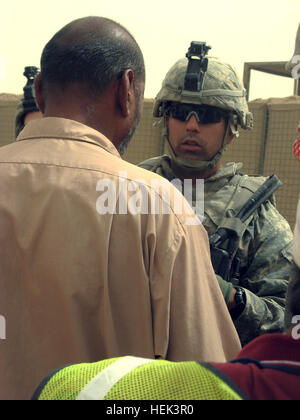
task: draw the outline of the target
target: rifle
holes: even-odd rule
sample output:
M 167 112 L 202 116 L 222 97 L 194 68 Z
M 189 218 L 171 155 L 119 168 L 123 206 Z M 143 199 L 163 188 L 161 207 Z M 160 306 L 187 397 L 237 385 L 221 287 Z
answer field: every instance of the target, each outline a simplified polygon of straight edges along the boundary
M 27 82 L 23 89 L 24 93 L 24 97 L 22 101 L 25 113 L 33 111 L 38 111 L 39 110 L 36 103 L 35 97 L 34 84 L 34 80 L 36 76 L 38 73 L 38 68 L 33 66 L 28 66 L 26 67 L 25 67 L 23 75 L 27 78 Z
M 239 238 L 238 231 L 228 226 L 222 226 L 209 238 L 212 264 L 216 274 L 220 275 L 224 280 L 233 282 L 238 281 L 239 275 L 240 262 L 236 255 L 236 245 Z M 249 217 L 283 184 L 275 174 L 269 177 L 247 201 L 234 217 L 227 220 L 235 222 L 238 225 L 242 226 Z M 220 247 L 227 240 L 228 244 L 225 249 Z

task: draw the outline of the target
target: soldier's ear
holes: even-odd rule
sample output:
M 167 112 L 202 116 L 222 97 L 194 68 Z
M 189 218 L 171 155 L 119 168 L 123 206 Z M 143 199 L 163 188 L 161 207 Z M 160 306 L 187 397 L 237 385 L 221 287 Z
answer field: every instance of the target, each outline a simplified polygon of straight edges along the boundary
M 229 145 L 231 143 L 235 136 L 234 137 L 234 133 L 233 135 L 230 129 L 230 132 L 228 136 L 226 141 L 226 145 Z
M 229 122 L 229 132 L 226 141 L 226 145 L 229 145 L 235 137 L 239 137 L 238 126 L 238 125 L 231 122 Z
M 165 115 L 165 123 L 168 128 L 169 126 L 169 119 L 170 119 L 169 115 Z
M 41 112 L 44 113 L 45 109 L 45 101 L 43 87 L 41 78 L 41 74 L 39 73 L 36 77 L 34 82 L 36 101 L 37 105 Z

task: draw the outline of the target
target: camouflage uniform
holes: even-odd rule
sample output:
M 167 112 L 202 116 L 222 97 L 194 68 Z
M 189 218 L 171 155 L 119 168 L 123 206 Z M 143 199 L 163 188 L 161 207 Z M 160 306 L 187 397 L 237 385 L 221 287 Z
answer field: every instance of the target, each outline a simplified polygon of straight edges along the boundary
M 243 345 L 260 335 L 267 333 L 282 332 L 284 328 L 284 318 L 285 298 L 290 272 L 290 264 L 292 260 L 292 252 L 291 248 L 293 235 L 287 221 L 282 217 L 271 202 L 267 201 L 247 221 L 247 228 L 239 243 L 237 254 L 241 261 L 240 278 L 237 285 L 243 287 L 246 293 L 246 307 L 240 317 L 234 322 Z M 205 180 L 204 185 L 204 219 L 203 224 L 210 236 L 214 233 L 225 215 L 238 182 L 242 179 L 248 178 L 247 188 L 251 188 L 253 182 L 253 192 L 265 181 L 265 177 L 248 177 L 239 172 L 243 164 L 228 163 L 213 176 Z M 147 160 L 139 165 L 144 168 L 157 173 L 170 181 L 177 178 L 170 166 L 170 158 L 165 155 L 160 157 Z M 195 207 L 195 193 L 192 200 Z
M 243 288 L 246 296 L 246 305 L 243 311 L 234 321 L 242 343 L 244 345 L 261 334 L 284 331 L 284 316 L 285 298 L 290 272 L 292 257 L 291 249 L 293 236 L 289 224 L 277 211 L 272 197 L 248 218 L 246 230 L 240 233 L 237 248 L 237 255 L 241 262 L 238 280 L 232 282 L 234 286 Z M 169 143 L 171 156 L 165 155 L 142 162 L 139 166 L 159 174 L 170 181 L 177 178 L 171 167 L 171 161 L 191 174 L 190 178 L 197 178 L 198 172 L 214 167 L 222 155 L 230 131 L 238 138 L 237 126 L 250 130 L 253 125 L 253 115 L 249 112 L 246 97 L 246 92 L 234 68 L 214 57 L 208 57 L 208 66 L 201 89 L 197 91 L 188 91 L 185 84 L 188 60 L 184 58 L 177 61 L 168 72 L 155 99 L 153 115 L 163 121 L 163 136 L 169 144 L 168 129 L 165 117 L 171 102 L 218 107 L 228 112 L 228 122 L 223 141 L 222 147 L 210 161 L 190 160 L 176 154 Z M 239 172 L 243 164 L 229 163 L 204 182 L 204 218 L 203 223 L 209 235 L 215 233 L 216 229 L 233 214 L 229 209 L 239 210 L 256 189 L 267 179 L 263 177 L 243 175 Z M 226 301 L 228 295 L 223 291 L 224 280 L 220 279 L 219 283 Z M 195 206 L 196 193 L 194 189 L 193 206 Z M 241 197 L 248 197 L 242 202 Z

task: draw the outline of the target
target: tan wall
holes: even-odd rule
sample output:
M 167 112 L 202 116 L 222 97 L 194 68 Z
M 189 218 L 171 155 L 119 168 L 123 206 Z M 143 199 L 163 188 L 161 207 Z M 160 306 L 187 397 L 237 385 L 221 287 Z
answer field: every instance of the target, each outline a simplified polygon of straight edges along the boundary
M 256 100 L 249 103 L 249 107 L 254 115 L 254 129 L 250 131 L 241 130 L 240 137 L 233 142 L 224 153 L 223 162 L 233 161 L 244 163 L 243 172 L 250 174 L 262 174 L 266 176 L 275 173 L 284 184 L 276 193 L 278 209 L 293 227 L 298 199 L 300 191 L 300 165 L 293 155 L 292 148 L 297 135 L 296 129 L 300 119 L 300 97 L 294 97 L 264 100 Z M 129 146 L 124 158 L 130 162 L 136 164 L 148 158 L 162 154 L 164 149 L 161 139 L 161 126 L 153 126 L 154 120 L 152 116 L 153 99 L 145 99 L 144 108 L 140 124 Z M 14 129 L 16 108 L 21 96 L 0 94 L 0 147 L 14 140 Z
M 10 143 L 14 139 L 15 133 L 15 123 L 16 109 L 21 97 L 21 96 L 17 95 L 7 94 L 0 94 L 0 146 Z

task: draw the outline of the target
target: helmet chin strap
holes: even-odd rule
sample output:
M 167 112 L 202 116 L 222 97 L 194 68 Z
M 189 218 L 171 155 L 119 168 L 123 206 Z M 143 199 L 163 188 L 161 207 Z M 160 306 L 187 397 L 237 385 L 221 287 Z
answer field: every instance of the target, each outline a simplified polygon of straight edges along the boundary
M 170 156 L 175 164 L 180 168 L 188 172 L 195 172 L 204 171 L 208 169 L 214 168 L 222 156 L 224 151 L 226 147 L 226 140 L 230 132 L 231 131 L 234 136 L 238 137 L 239 133 L 234 125 L 230 120 L 227 124 L 225 132 L 222 143 L 222 147 L 220 149 L 213 158 L 209 161 L 199 161 L 181 157 L 177 156 L 169 140 L 168 130 L 165 117 L 164 119 L 163 136 L 167 140 L 169 147 L 170 152 Z

